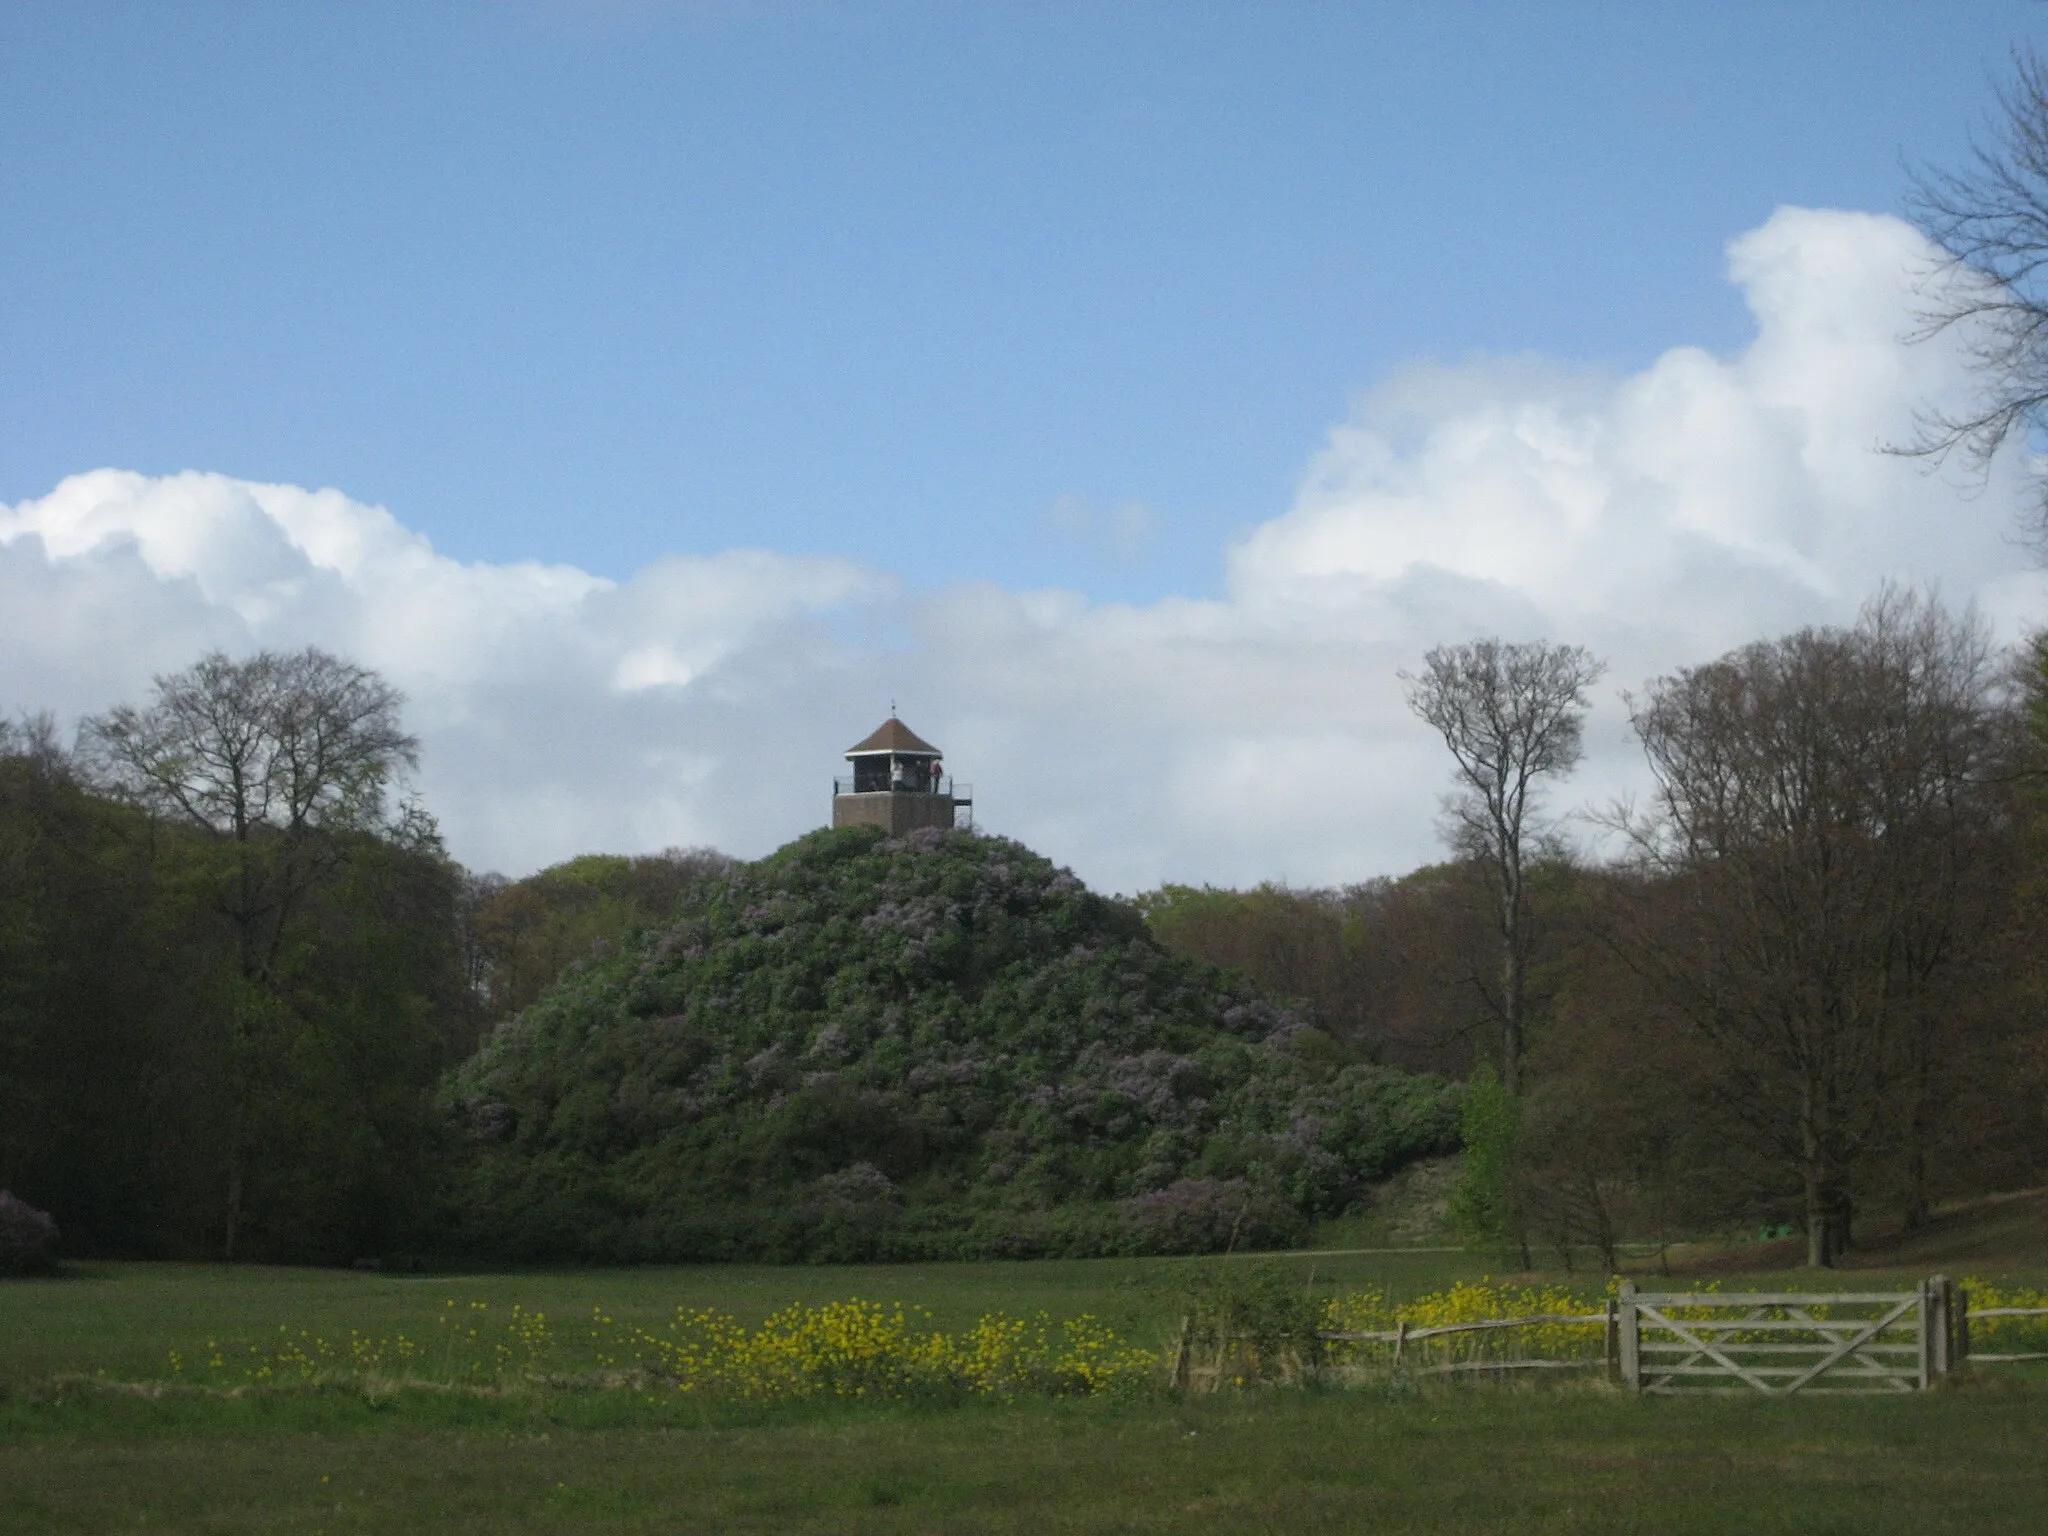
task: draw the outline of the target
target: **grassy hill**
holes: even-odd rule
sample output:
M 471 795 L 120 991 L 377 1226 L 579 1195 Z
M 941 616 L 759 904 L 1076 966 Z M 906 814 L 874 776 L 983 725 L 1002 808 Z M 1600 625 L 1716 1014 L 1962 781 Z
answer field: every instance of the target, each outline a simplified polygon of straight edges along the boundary
M 1374 1067 L 1232 976 L 1162 949 L 1132 908 L 1089 893 L 1075 877 L 1016 843 L 963 830 L 891 840 L 875 828 L 814 832 L 759 862 L 707 873 L 686 888 L 671 924 L 579 964 L 522 1016 L 495 1032 L 453 1082 L 448 1100 L 465 1142 L 464 1170 L 451 1199 L 452 1232 L 467 1249 L 518 1258 L 835 1260 L 1185 1252 L 1285 1244 L 1355 1201 L 1367 1182 L 1455 1144 L 1456 1091 L 1439 1080 Z

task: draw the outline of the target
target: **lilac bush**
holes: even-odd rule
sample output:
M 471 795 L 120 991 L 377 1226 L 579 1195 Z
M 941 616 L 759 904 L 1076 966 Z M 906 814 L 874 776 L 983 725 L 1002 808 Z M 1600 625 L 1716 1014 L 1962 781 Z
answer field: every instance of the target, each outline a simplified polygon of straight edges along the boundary
M 0 1275 L 20 1275 L 46 1272 L 54 1267 L 54 1251 L 59 1235 L 57 1225 L 49 1214 L 32 1206 L 5 1190 L 0 1190 Z
M 455 1219 L 471 1246 L 522 1258 L 799 1259 L 1203 1251 L 1282 1244 L 1357 1199 L 1366 1182 L 1456 1143 L 1456 1093 L 1440 1081 L 1371 1065 L 1241 979 L 1164 950 L 1132 905 L 1091 894 L 1076 878 L 1016 843 L 963 830 L 888 839 L 872 828 L 823 831 L 693 888 L 671 924 L 600 960 L 492 1035 L 450 1085 L 449 1108 L 470 1160 Z

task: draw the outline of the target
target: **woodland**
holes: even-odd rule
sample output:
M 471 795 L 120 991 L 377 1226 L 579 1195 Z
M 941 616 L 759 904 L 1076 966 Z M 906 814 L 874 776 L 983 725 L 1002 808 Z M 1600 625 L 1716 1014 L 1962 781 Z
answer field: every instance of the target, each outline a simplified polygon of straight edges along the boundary
M 1017 842 L 964 830 L 891 841 L 874 828 L 815 832 L 752 864 L 704 850 L 580 858 L 519 881 L 469 874 L 447 856 L 424 809 L 394 794 L 415 752 L 396 693 L 369 671 L 321 652 L 206 659 L 62 742 L 45 719 L 0 734 L 0 1170 L 18 1266 L 56 1254 L 344 1262 L 464 1255 L 525 1261 L 854 1260 L 1201 1252 L 1298 1244 L 1317 1220 L 1369 1211 L 1376 1183 L 1416 1160 L 1464 1150 L 1450 1213 L 1470 1240 L 1514 1259 L 1710 1233 L 1805 1232 L 1810 1263 L 1832 1263 L 1876 1226 L 1913 1227 L 1944 1198 L 2041 1183 L 2048 1150 L 2048 1031 L 2043 1009 L 2045 653 L 2000 654 L 1973 620 L 1914 593 L 1881 593 L 1850 629 L 1800 631 L 1657 681 L 1630 705 L 1656 789 L 1639 804 L 1558 816 L 1593 667 L 1581 653 L 1487 642 L 1433 652 L 1410 697 L 1427 719 L 1437 684 L 1495 704 L 1493 749 L 1454 722 L 1446 862 L 1338 890 L 1163 888 L 1130 900 L 1103 897 Z

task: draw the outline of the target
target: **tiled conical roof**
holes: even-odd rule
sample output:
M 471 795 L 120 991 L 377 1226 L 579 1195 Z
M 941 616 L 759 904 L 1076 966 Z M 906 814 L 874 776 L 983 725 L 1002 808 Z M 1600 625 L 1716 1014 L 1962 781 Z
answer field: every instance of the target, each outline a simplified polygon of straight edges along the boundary
M 893 716 L 865 739 L 847 750 L 847 756 L 893 752 L 941 757 L 943 753 L 936 747 L 922 740 L 898 719 Z

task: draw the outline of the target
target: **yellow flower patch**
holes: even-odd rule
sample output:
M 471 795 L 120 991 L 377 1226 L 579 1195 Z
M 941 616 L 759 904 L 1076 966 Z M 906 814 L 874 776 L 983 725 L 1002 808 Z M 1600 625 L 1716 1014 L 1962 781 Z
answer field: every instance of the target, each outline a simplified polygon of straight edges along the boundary
M 959 1334 L 936 1330 L 925 1313 L 855 1298 L 816 1306 L 788 1306 L 752 1329 L 717 1310 L 680 1308 L 664 1328 L 622 1327 L 599 1307 L 591 1315 L 587 1334 L 600 1370 L 594 1384 L 661 1386 L 682 1394 L 753 1401 L 830 1397 L 894 1400 L 933 1397 L 1083 1396 L 1133 1388 L 1157 1372 L 1157 1355 L 1130 1345 L 1094 1317 L 1019 1319 L 993 1313 Z M 233 1356 L 209 1339 L 203 1368 L 209 1380 L 257 1385 L 294 1382 L 463 1382 L 496 1387 L 545 1381 L 576 1384 L 556 1370 L 559 1341 L 545 1314 L 518 1306 L 496 1314 L 482 1301 L 461 1309 L 449 1300 L 439 1319 L 439 1340 L 429 1349 L 406 1336 L 376 1340 L 355 1333 L 337 1341 L 281 1327 L 277 1339 Z M 169 1359 L 173 1376 L 186 1375 L 187 1359 L 175 1350 Z

